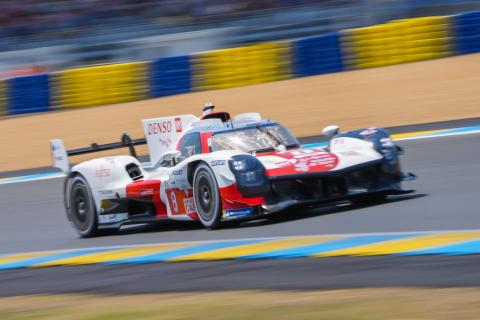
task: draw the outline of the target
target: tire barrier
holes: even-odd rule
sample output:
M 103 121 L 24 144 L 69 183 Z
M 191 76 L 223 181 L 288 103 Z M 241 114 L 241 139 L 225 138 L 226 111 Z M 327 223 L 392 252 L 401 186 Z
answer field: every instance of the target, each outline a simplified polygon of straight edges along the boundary
M 242 47 L 217 50 L 198 54 L 192 56 L 193 66 L 193 81 L 195 90 L 203 90 L 220 89 L 236 87 L 287 79 L 292 77 L 291 68 L 291 58 L 290 43 L 286 42 L 264 43 Z
M 150 63 L 150 97 L 158 97 L 191 92 L 191 81 L 190 56 L 178 56 L 176 57 L 171 57 L 156 59 Z
M 343 70 L 342 54 L 341 50 L 339 33 L 334 33 L 332 34 L 303 38 L 294 42 L 294 51 L 293 58 L 294 56 L 295 75 L 296 77 L 309 76 L 328 73 L 338 72 Z
M 456 54 L 467 54 L 480 52 L 480 10 L 475 12 L 464 13 L 453 17 L 455 28 L 455 36 L 454 38 Z
M 377 67 L 444 57 L 456 54 L 466 54 L 480 52 L 480 10 L 451 16 L 434 16 L 391 21 L 387 23 L 288 41 L 261 43 L 242 47 L 223 49 L 183 56 L 162 58 L 151 61 L 92 66 L 64 70 L 56 73 L 13 78 L 0 82 L 0 114 L 19 114 L 57 109 L 93 106 L 125 102 L 197 91 L 238 87 L 298 77 L 310 76 L 341 71 Z
M 71 108 L 101 105 L 119 103 L 144 99 L 148 97 L 147 62 L 134 62 L 128 63 L 95 66 L 65 70 L 56 74 L 56 102 L 61 107 Z
M 6 85 L 8 92 L 8 114 L 20 114 L 49 111 L 50 109 L 50 84 L 49 80 L 50 76 L 49 74 L 38 74 L 40 75 L 24 76 L 12 78 L 6 81 Z
M 344 60 L 350 69 L 360 69 L 398 64 L 444 57 L 451 55 L 450 36 L 450 17 L 424 17 L 404 20 L 396 20 L 383 24 L 349 30 L 345 30 L 342 35 L 343 48 L 345 52 Z

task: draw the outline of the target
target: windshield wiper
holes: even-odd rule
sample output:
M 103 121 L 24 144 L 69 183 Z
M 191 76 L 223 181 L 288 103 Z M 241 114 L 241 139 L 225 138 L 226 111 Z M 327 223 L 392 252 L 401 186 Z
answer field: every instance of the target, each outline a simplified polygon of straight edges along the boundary
M 283 144 L 278 137 L 277 137 L 269 131 L 260 127 L 261 126 L 257 125 L 256 128 L 260 131 L 264 133 L 277 143 L 278 144 L 272 147 L 273 148 L 278 147 L 278 146 Z

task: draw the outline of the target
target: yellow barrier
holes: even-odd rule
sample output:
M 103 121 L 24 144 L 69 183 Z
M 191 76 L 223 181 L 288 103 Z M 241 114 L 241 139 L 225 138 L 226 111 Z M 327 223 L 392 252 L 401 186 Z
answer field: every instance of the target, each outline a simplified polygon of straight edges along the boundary
M 203 53 L 193 56 L 193 78 L 194 88 L 197 90 L 221 89 L 255 84 L 286 79 L 292 77 L 290 44 L 281 42 L 279 43 L 264 43 L 243 47 L 218 50 Z
M 63 107 L 82 107 L 118 103 L 143 99 L 147 96 L 148 89 L 147 62 L 135 62 L 128 63 L 94 66 L 82 68 L 67 69 L 58 73 L 56 79 L 58 89 L 56 93 L 57 104 Z
M 451 54 L 451 49 L 449 45 L 450 37 L 450 30 L 449 17 L 445 16 L 439 16 L 437 17 L 427 17 L 399 20 L 392 21 L 388 23 L 361 28 L 353 29 L 344 31 L 342 37 L 342 41 L 346 55 L 346 64 L 352 68 L 370 68 L 437 58 L 447 56 Z
M 5 80 L 0 80 L 0 117 L 6 115 L 7 113 L 7 99 L 6 84 Z

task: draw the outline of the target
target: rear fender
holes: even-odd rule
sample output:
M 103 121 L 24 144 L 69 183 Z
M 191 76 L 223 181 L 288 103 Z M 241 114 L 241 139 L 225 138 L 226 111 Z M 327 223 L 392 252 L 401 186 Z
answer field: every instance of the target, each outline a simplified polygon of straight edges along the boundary
M 93 159 L 79 164 L 73 167 L 69 176 L 80 174 L 86 179 L 92 191 L 92 192 L 97 210 L 97 212 L 101 212 L 101 208 L 102 200 L 126 198 L 126 185 L 133 181 L 126 169 L 127 165 L 136 164 L 144 177 L 146 173 L 137 159 L 130 156 L 112 156 Z

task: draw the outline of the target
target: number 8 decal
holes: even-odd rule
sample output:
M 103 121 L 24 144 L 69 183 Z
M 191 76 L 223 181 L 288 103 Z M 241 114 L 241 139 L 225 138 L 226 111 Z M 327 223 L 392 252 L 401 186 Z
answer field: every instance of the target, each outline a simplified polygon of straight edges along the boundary
M 173 209 L 176 212 L 174 213 L 178 213 L 178 205 L 175 192 L 173 191 L 171 191 L 170 196 L 171 202 Z

